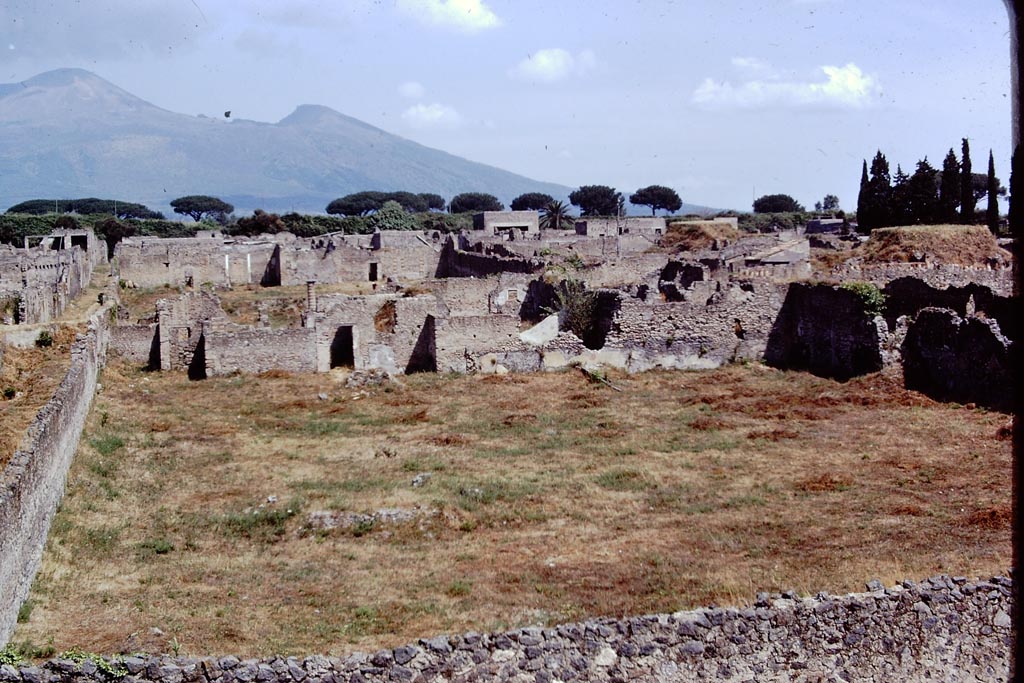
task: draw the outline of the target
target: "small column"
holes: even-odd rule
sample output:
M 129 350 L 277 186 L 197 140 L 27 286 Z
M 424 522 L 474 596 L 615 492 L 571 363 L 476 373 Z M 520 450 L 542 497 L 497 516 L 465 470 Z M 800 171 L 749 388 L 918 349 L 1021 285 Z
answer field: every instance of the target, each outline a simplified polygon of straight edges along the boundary
M 309 280 L 307 283 L 307 311 L 311 313 L 316 311 L 317 309 L 316 280 Z

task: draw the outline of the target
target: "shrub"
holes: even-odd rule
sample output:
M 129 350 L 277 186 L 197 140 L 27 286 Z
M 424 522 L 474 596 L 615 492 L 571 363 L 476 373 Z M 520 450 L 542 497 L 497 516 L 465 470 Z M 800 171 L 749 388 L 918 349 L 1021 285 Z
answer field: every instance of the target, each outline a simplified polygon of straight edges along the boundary
M 861 301 L 865 314 L 872 318 L 883 314 L 885 307 L 885 301 L 886 297 L 879 289 L 876 285 L 868 282 L 847 282 L 839 286 L 843 289 L 849 291 L 856 295 Z
M 53 344 L 53 338 L 51 333 L 47 330 L 42 330 L 35 341 L 35 346 L 39 348 L 50 348 Z

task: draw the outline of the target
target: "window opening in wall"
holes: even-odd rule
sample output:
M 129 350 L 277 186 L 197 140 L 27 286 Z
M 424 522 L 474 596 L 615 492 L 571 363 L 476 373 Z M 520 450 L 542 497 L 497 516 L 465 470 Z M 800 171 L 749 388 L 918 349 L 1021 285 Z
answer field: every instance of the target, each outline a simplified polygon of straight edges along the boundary
M 369 268 L 368 281 L 374 282 L 378 280 L 378 263 L 374 262 L 369 263 Z
M 354 347 L 353 326 L 347 325 L 338 327 L 331 344 L 330 351 L 330 368 L 345 367 L 351 368 L 354 367 Z
M 79 236 L 74 236 L 74 234 L 71 238 L 71 242 L 72 246 L 79 246 L 84 251 L 88 250 L 88 237 L 83 235 Z

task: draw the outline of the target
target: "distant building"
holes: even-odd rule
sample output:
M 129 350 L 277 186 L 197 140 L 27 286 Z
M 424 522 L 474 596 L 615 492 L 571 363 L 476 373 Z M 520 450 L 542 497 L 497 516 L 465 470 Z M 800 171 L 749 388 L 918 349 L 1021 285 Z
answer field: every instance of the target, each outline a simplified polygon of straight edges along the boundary
M 829 218 L 827 219 L 812 219 L 807 222 L 805 229 L 805 234 L 838 234 L 843 231 L 845 220 L 838 218 Z
M 505 235 L 508 240 L 529 235 L 535 236 L 539 235 L 539 215 L 537 211 L 489 211 L 475 214 L 473 218 L 473 229 L 479 231 L 483 231 L 489 235 Z
M 666 222 L 664 217 L 648 217 L 624 216 L 622 217 L 598 218 L 587 218 L 576 221 L 575 228 L 577 234 L 593 237 L 600 237 L 615 236 L 625 234 L 660 235 L 664 234 Z

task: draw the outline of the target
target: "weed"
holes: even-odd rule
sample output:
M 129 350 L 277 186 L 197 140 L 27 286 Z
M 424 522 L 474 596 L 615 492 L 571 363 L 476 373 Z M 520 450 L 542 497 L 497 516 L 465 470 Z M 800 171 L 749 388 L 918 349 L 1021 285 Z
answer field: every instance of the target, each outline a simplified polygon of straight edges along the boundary
M 857 296 L 861 301 L 865 315 L 872 318 L 884 314 L 886 297 L 875 284 L 868 282 L 847 282 L 840 285 L 840 288 L 849 291 Z
M 47 330 L 42 330 L 39 334 L 35 341 L 35 346 L 38 348 L 47 348 L 52 347 L 54 340 L 52 334 Z
M 29 620 L 34 607 L 34 601 L 30 598 L 24 601 L 19 608 L 16 619 L 17 623 L 27 623 Z
M 11 400 L 16 397 L 17 391 L 14 387 L 8 386 L 3 389 L 3 397 L 7 400 Z
M 143 559 L 151 557 L 154 555 L 164 555 L 169 553 L 176 548 L 171 542 L 164 538 L 154 538 L 143 541 L 135 545 L 139 557 Z
M 13 643 L 9 643 L 2 649 L 0 649 L 0 665 L 5 665 L 15 667 L 24 660 Z
M 125 446 L 124 439 L 114 434 L 103 432 L 89 440 L 89 445 L 97 451 L 101 455 L 105 457 L 109 457 Z
M 628 469 L 616 469 L 601 473 L 595 480 L 598 485 L 610 490 L 617 491 L 638 491 L 648 489 L 653 486 L 646 478 L 644 474 L 636 470 Z
M 69 660 L 79 665 L 87 661 L 92 662 L 99 671 L 113 678 L 123 678 L 129 673 L 123 663 L 123 659 L 119 657 L 109 660 L 95 653 L 85 652 L 77 648 L 73 648 L 60 654 L 59 658 Z
M 287 521 L 301 512 L 302 504 L 300 500 L 293 500 L 284 506 L 270 507 L 259 507 L 239 512 L 228 513 L 214 518 L 215 524 L 234 535 L 238 535 L 257 542 L 266 543 L 274 542 L 285 534 Z
M 454 580 L 447 585 L 445 593 L 452 597 L 459 597 L 469 595 L 472 590 L 472 583 L 464 580 Z

